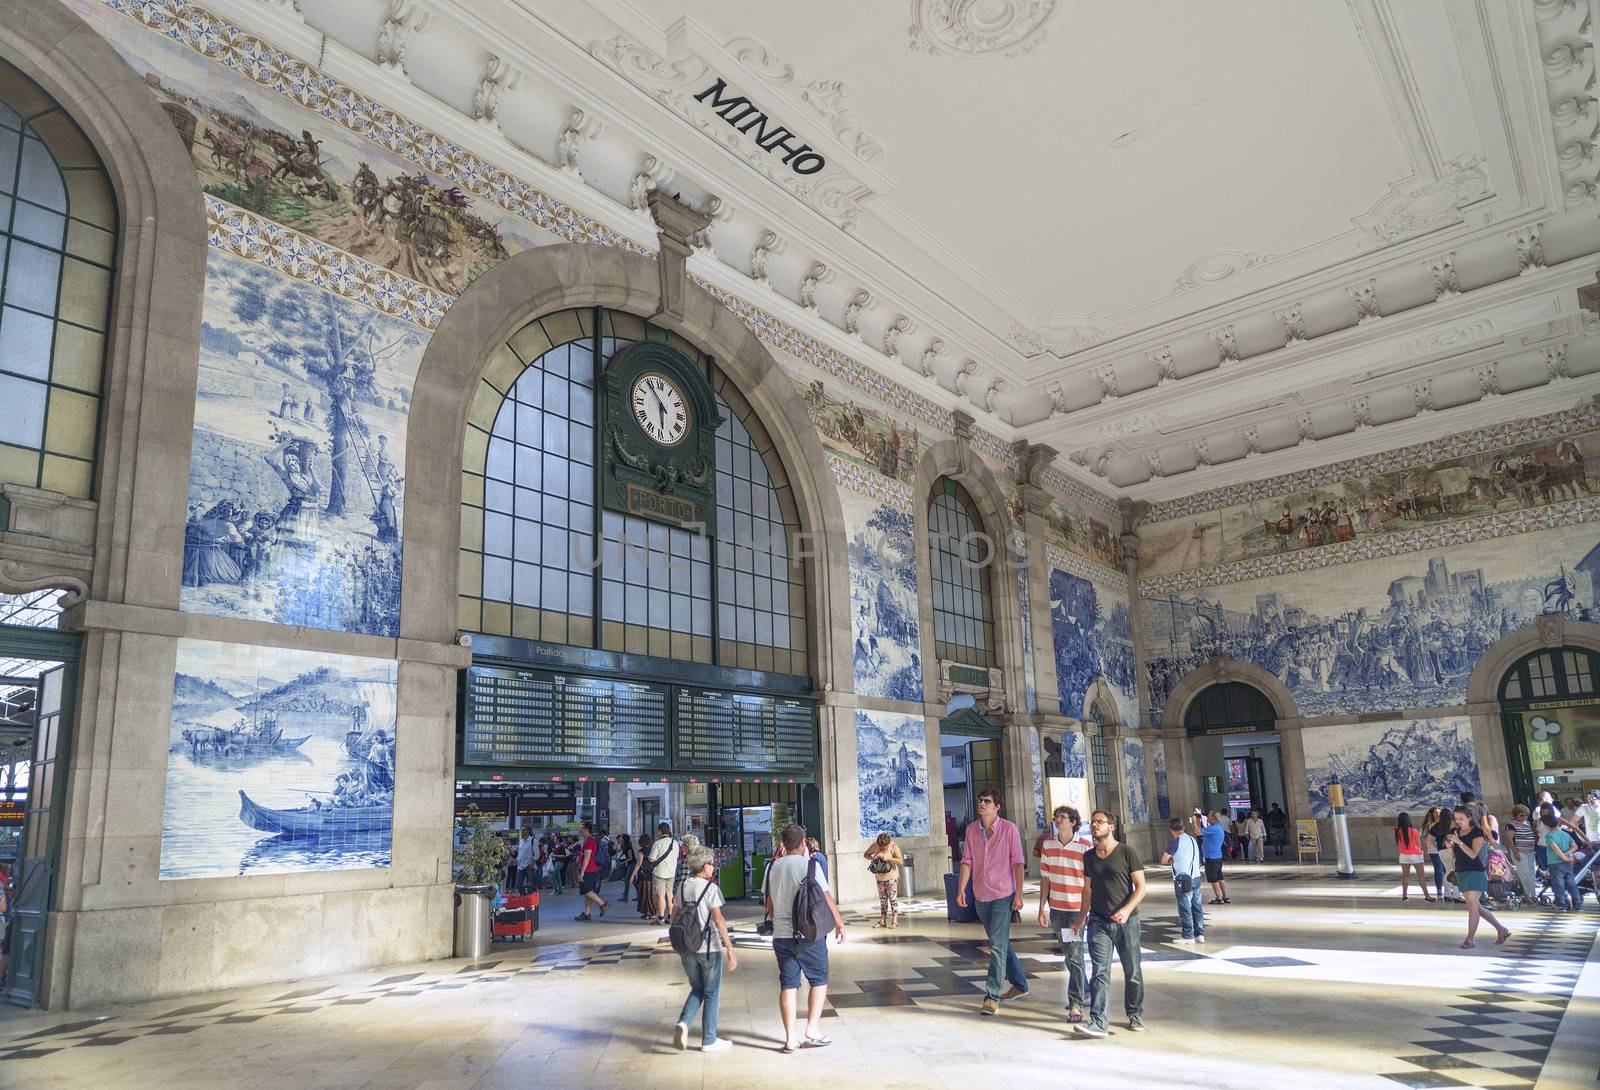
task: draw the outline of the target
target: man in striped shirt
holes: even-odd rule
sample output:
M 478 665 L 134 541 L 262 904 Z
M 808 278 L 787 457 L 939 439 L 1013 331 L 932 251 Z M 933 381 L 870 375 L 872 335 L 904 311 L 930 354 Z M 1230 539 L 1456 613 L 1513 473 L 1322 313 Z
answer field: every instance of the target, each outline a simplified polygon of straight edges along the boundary
M 1087 979 L 1082 928 L 1074 925 L 1082 913 L 1084 881 L 1084 853 L 1089 843 L 1078 836 L 1080 813 L 1068 806 L 1058 806 L 1053 813 L 1053 828 L 1043 841 L 1040 856 L 1040 892 L 1038 921 L 1041 926 L 1049 926 L 1061 937 L 1069 978 L 1067 1022 L 1082 1022 L 1083 1009 L 1087 1004 Z

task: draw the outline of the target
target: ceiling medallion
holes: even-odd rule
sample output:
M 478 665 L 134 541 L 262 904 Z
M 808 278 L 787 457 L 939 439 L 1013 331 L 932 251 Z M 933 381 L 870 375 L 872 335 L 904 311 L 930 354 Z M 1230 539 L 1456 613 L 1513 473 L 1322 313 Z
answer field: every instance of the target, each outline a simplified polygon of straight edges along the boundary
M 1046 38 L 1046 26 L 1058 9 L 1060 0 L 911 0 L 910 44 L 913 50 L 939 55 L 978 57 L 995 54 L 1013 57 L 1032 52 Z
M 1276 255 L 1228 250 L 1223 250 L 1204 255 L 1187 266 L 1175 282 L 1174 293 L 1186 291 L 1211 285 L 1230 278 L 1241 272 L 1273 260 Z

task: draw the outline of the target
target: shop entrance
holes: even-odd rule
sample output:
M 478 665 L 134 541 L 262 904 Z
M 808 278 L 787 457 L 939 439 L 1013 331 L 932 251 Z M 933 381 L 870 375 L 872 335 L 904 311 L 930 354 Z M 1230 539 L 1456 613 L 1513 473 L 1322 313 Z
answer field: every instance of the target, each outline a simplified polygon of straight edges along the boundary
M 77 673 L 78 636 L 52 630 L 59 615 L 60 590 L 0 597 L 0 870 L 6 877 L 11 905 L 8 932 L 10 955 L 4 964 L 0 1000 L 29 1008 L 43 1002 L 46 930 L 56 894 L 66 778 Z
M 1557 800 L 1583 796 L 1586 790 L 1600 785 L 1600 695 L 1595 687 L 1600 676 L 1600 655 L 1582 648 L 1564 647 L 1533 652 L 1515 664 L 1502 678 L 1499 693 L 1514 798 L 1531 802 L 1540 791 L 1548 790 Z
M 1185 711 L 1185 727 L 1189 736 L 1195 771 L 1199 778 L 1199 795 L 1204 811 L 1217 810 L 1241 820 L 1255 809 L 1265 818 L 1274 804 L 1287 813 L 1279 736 L 1275 729 L 1276 711 L 1265 695 L 1245 682 L 1225 682 L 1208 687 L 1195 696 Z

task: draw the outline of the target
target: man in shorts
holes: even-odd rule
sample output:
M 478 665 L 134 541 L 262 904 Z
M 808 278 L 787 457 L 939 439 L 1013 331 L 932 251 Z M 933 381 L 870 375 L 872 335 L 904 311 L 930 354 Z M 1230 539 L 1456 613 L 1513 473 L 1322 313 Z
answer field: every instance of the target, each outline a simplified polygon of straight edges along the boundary
M 1223 872 L 1224 843 L 1227 834 L 1226 826 L 1222 824 L 1222 815 L 1217 811 L 1211 811 L 1209 822 L 1202 830 L 1201 838 L 1203 863 L 1206 881 L 1211 884 L 1213 896 L 1209 904 L 1216 905 L 1229 903 Z
M 767 872 L 766 908 L 773 918 L 773 946 L 778 966 L 780 990 L 780 1010 L 785 1034 L 784 1053 L 792 1053 L 798 1048 L 819 1048 L 833 1043 L 822 1032 L 820 1020 L 825 1002 L 828 977 L 827 935 L 808 941 L 796 931 L 793 915 L 794 901 L 809 873 L 813 874 L 833 915 L 835 939 L 842 944 L 846 934 L 826 878 L 819 868 L 812 872 L 806 844 L 806 829 L 800 825 L 788 825 L 780 834 L 784 856 L 773 861 Z M 810 987 L 803 1038 L 797 1036 L 795 1022 L 798 990 L 802 974 Z
M 597 907 L 603 917 L 609 904 L 600 896 L 599 889 L 605 873 L 598 861 L 599 847 L 591 825 L 586 822 L 581 825 L 581 843 L 577 868 L 581 898 L 582 912 L 575 918 L 580 921 L 591 920 L 591 904 Z
M 677 839 L 671 836 L 671 825 L 663 820 L 657 826 L 658 836 L 651 843 L 645 865 L 651 868 L 653 885 L 656 895 L 657 923 L 666 923 L 670 920 L 673 898 L 673 883 L 676 875 L 681 847 Z

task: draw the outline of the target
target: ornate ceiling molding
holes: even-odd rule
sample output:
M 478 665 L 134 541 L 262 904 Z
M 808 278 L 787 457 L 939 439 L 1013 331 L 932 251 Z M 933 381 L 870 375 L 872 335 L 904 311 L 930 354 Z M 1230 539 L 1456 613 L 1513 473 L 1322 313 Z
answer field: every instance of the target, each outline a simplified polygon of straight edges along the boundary
M 1557 167 L 1561 176 L 1562 194 L 1568 207 L 1594 202 L 1600 182 L 1600 166 L 1596 160 L 1596 99 L 1593 94 L 1597 78 L 1595 30 L 1591 5 L 1570 0 L 1528 0 L 1533 16 L 1546 92 Z
M 1173 293 L 1177 293 L 1214 285 L 1237 275 L 1242 272 L 1275 260 L 1277 255 L 1233 250 L 1220 250 L 1203 255 L 1187 265 L 1175 282 Z
M 667 32 L 670 56 L 664 56 L 624 34 L 591 43 L 587 50 L 594 57 L 738 157 L 765 178 L 847 231 L 856 227 L 864 202 L 893 188 L 893 181 L 876 165 L 884 154 L 884 143 L 866 130 L 863 120 L 851 104 L 849 83 L 838 80 L 810 80 L 756 39 L 744 36 L 719 45 L 691 20 L 682 19 Z M 814 172 L 801 173 L 791 165 L 794 140 L 804 141 L 824 164 Z M 749 130 L 759 122 L 762 126 L 754 137 Z M 720 86 L 710 99 L 704 92 Z
M 1363 244 L 1367 246 L 1385 246 L 1463 222 L 1463 209 L 1495 195 L 1481 155 L 1465 155 L 1445 162 L 1447 173 L 1435 181 L 1423 184 L 1396 185 L 1365 214 L 1351 222 L 1364 236 Z
M 1015 57 L 1031 53 L 1046 39 L 1048 25 L 1059 9 L 1059 0 L 911 0 L 911 25 L 908 32 L 912 50 L 937 55 L 976 58 L 998 55 Z

